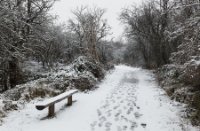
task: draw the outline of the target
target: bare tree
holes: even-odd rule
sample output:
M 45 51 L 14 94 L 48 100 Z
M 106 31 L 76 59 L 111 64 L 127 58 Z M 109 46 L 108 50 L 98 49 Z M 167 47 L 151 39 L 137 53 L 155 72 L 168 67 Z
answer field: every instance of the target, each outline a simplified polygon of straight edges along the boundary
M 168 63 L 169 59 L 170 49 L 167 41 L 164 36 L 167 25 L 168 19 L 168 7 L 167 0 L 163 2 L 162 10 L 160 10 L 158 5 L 156 1 L 152 1 L 142 5 L 143 6 L 137 7 L 127 8 L 123 10 L 120 16 L 122 22 L 126 24 L 127 26 L 127 35 L 130 39 L 134 39 L 139 46 L 140 49 L 142 53 L 148 67 L 152 68 L 160 66 L 164 64 Z
M 72 12 L 73 13 L 75 17 L 74 19 L 70 19 L 69 22 L 68 29 L 74 33 L 78 39 L 78 41 L 77 42 L 81 53 L 90 55 L 97 60 L 99 60 L 99 55 L 97 51 L 97 44 L 105 37 L 109 34 L 110 28 L 107 23 L 107 22 L 103 17 L 105 11 L 106 10 L 95 7 L 93 8 L 83 7 L 83 6 L 79 8 Z
M 40 41 L 37 41 L 37 45 L 36 43 L 32 48 L 33 52 L 34 52 L 33 56 L 36 57 L 37 60 L 42 62 L 43 63 L 43 67 L 47 67 L 49 68 L 53 67 L 54 63 L 59 62 L 61 62 L 61 59 L 64 59 L 65 56 L 64 55 L 67 51 L 69 47 L 68 45 L 70 44 L 69 41 L 69 39 L 67 38 L 69 34 L 66 34 L 64 25 L 55 25 L 51 24 L 46 27 L 45 28 L 46 33 L 45 33 Z
M 0 35 L 1 47 L 0 47 L 2 51 L 1 56 L 2 56 L 3 62 L 0 63 L 3 71 L 4 77 L 3 83 L 5 90 L 18 84 L 23 80 L 20 67 L 20 61 L 24 58 L 25 58 L 24 54 L 31 51 L 31 47 L 33 43 L 36 39 L 38 39 L 39 34 L 41 33 L 40 28 L 43 24 L 49 20 L 47 13 L 52 6 L 55 1 L 56 0 L 1 0 L 0 5 Z

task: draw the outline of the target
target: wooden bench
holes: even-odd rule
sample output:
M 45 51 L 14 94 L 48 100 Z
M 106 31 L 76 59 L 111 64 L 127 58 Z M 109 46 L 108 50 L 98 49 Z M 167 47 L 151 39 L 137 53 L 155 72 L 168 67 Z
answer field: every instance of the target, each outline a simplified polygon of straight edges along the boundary
M 67 106 L 71 106 L 72 104 L 72 95 L 78 92 L 78 90 L 70 90 L 70 91 L 63 93 L 55 97 L 49 99 L 40 103 L 36 104 L 36 109 L 41 110 L 45 109 L 47 107 L 49 108 L 48 113 L 48 117 L 51 117 L 55 115 L 55 104 L 67 98 L 68 98 Z

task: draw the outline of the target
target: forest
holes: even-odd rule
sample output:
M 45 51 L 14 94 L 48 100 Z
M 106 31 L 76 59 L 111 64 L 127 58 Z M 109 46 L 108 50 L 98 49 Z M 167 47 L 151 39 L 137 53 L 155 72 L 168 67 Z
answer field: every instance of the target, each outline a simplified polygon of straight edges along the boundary
M 53 68 L 58 63 L 70 63 L 76 58 L 81 55 L 89 56 L 100 62 L 104 63 L 110 60 L 112 56 L 108 50 L 114 44 L 110 41 L 104 41 L 103 37 L 106 37 L 109 33 L 110 28 L 106 21 L 102 18 L 106 10 L 95 7 L 91 8 L 82 6 L 73 11 L 74 19 L 70 19 L 66 25 L 58 25 L 55 23 L 56 17 L 49 14 L 48 12 L 54 4 L 55 0 L 35 0 L 37 1 L 30 0 L 26 1 L 20 0 L 15 1 L 13 0 L 4 0 L 0 2 L 1 8 L 1 30 L 1 44 L 0 51 L 1 49 L 0 60 L 1 60 L 0 67 L 0 80 L 1 86 L 0 90 L 4 91 L 12 88 L 19 84 L 23 83 L 27 81 L 28 77 L 26 73 L 23 69 L 24 63 L 32 60 L 42 64 L 43 68 L 48 69 Z
M 200 47 L 200 4 L 199 6 L 200 1 L 196 0 L 176 0 L 172 1 L 164 0 L 162 2 L 152 1 L 144 4 L 139 7 L 135 6 L 122 10 L 120 17 L 123 23 L 127 25 L 126 33 L 128 40 L 128 46 L 124 54 L 124 61 L 129 63 L 133 65 L 137 65 L 142 66 L 149 69 L 155 69 L 160 85 L 165 89 L 167 93 L 171 98 L 176 100 L 190 105 L 198 110 L 194 111 L 188 110 L 189 115 L 191 118 L 194 124 L 198 124 L 200 119 L 199 114 L 200 116 L 200 87 L 199 79 L 200 77 Z
M 55 96 L 70 89 L 76 88 L 84 92 L 98 88 L 96 85 L 103 80 L 108 72 L 113 71 L 116 65 L 126 65 L 132 67 L 139 67 L 143 69 L 152 71 L 159 85 L 166 93 L 170 99 L 188 105 L 184 112 L 194 126 L 200 126 L 200 28 L 200 0 L 152 0 L 146 1 L 139 5 L 133 4 L 121 9 L 118 18 L 124 27 L 123 36 L 125 40 L 120 39 L 114 40 L 109 37 L 112 33 L 111 27 L 105 17 L 106 9 L 95 6 L 92 7 L 81 5 L 71 11 L 73 17 L 68 19 L 66 23 L 60 24 L 57 23 L 58 17 L 49 13 L 58 0 L 0 0 L 0 99 L 5 99 L 6 99 L 2 107 L 9 103 L 9 109 L 1 108 L 1 100 L 0 101 L 0 124 L 1 122 L 1 116 L 11 110 L 18 108 L 6 100 L 17 101 L 22 100 L 28 103 L 33 100 L 39 97 L 43 98 Z

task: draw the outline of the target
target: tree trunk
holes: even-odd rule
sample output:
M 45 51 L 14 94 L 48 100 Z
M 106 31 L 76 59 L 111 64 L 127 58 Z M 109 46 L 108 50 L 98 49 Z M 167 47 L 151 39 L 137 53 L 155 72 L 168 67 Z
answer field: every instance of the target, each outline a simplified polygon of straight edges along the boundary
M 12 58 L 11 62 L 10 60 L 9 63 L 9 67 L 8 74 L 10 86 L 12 88 L 16 86 L 17 84 L 21 83 L 22 79 L 21 71 L 19 66 L 19 62 L 18 62 L 17 58 Z

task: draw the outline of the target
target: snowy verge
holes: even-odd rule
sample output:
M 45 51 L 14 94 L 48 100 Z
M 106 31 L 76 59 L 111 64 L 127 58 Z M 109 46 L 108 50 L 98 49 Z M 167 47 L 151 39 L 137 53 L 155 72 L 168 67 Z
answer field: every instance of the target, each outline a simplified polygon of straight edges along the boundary
M 97 87 L 96 85 L 99 81 L 103 79 L 106 71 L 105 71 L 103 66 L 99 63 L 92 59 L 84 56 L 80 56 L 72 63 L 69 65 L 59 65 L 62 66 L 48 72 L 43 72 L 43 76 L 47 76 L 45 78 L 41 78 L 33 81 L 28 82 L 24 84 L 18 85 L 14 88 L 7 91 L 1 94 L 0 95 L 0 118 L 7 116 L 5 115 L 15 110 L 20 110 L 24 108 L 25 104 L 35 99 L 37 99 L 42 100 L 42 99 L 56 96 L 66 91 L 73 89 L 77 89 L 81 91 L 85 91 L 90 90 Z M 36 62 L 32 64 L 36 65 Z M 1 119 L 0 122 L 1 124 Z

